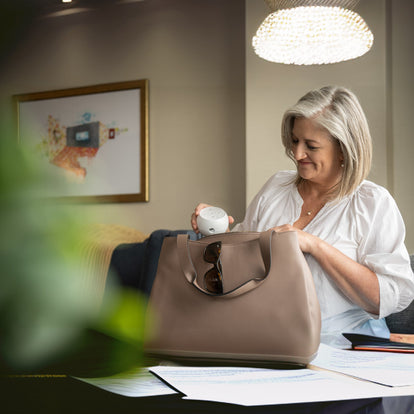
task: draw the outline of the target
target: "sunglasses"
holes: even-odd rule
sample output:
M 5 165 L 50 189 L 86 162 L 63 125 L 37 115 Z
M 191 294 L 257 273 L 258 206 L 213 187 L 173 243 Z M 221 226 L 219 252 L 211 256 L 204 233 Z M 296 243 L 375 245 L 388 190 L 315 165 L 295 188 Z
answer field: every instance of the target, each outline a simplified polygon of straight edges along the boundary
M 204 285 L 207 291 L 211 293 L 218 294 L 223 294 L 223 281 L 222 268 L 220 258 L 222 245 L 220 241 L 209 244 L 206 246 L 203 257 L 206 262 L 215 265 L 205 273 L 204 278 Z

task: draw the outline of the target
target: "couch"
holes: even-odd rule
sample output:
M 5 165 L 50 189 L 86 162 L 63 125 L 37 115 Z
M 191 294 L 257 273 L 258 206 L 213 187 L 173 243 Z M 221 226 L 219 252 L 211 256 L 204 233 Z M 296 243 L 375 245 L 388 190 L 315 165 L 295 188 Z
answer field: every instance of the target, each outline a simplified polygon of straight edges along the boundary
M 109 266 L 110 272 L 118 278 L 121 284 L 139 289 L 148 295 L 150 291 L 156 272 L 158 259 L 161 248 L 162 241 L 164 237 L 175 236 L 179 233 L 188 233 L 190 238 L 194 239 L 198 237 L 193 232 L 184 230 L 173 231 L 167 230 L 157 230 L 150 234 L 143 243 L 124 243 L 120 244 L 114 249 Z M 400 312 L 390 315 L 386 319 L 387 325 L 392 333 L 414 335 L 414 300 L 406 309 Z M 410 255 L 411 265 L 414 272 L 414 255 Z M 141 269 L 145 277 L 139 273 Z
M 386 317 L 386 321 L 389 328 L 392 333 L 406 334 L 410 334 L 410 335 L 414 334 L 414 300 L 406 309 L 400 312 L 391 315 Z M 411 266 L 414 272 L 414 255 L 411 255 L 410 258 L 411 262 Z

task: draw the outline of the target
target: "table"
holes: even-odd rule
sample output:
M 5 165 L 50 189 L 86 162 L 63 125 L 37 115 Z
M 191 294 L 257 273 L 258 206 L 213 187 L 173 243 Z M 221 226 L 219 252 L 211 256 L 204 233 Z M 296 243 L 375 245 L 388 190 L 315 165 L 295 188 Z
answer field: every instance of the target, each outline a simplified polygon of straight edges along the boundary
M 210 413 L 218 414 L 223 413 L 229 414 L 236 413 L 272 414 L 287 413 L 303 414 L 307 413 L 318 414 L 347 414 L 351 413 L 378 414 L 407 414 L 414 413 L 414 396 L 363 399 L 343 401 L 324 402 L 254 407 L 245 407 L 237 405 L 186 400 L 182 399 L 180 395 L 138 398 L 125 397 L 108 392 L 66 376 L 54 376 L 32 377 L 18 376 L 10 378 L 3 377 L 0 382 L 2 399 L 1 410 L 4 414 L 36 413 L 89 414 L 93 413 L 108 414 L 136 413 L 153 414 L 177 413 L 181 414 Z

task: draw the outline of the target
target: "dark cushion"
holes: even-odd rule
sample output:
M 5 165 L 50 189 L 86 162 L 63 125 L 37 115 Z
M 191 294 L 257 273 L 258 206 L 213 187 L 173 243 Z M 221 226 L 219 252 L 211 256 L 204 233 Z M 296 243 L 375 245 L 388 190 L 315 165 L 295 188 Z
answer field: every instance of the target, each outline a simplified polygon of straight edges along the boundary
M 392 333 L 410 334 L 414 334 L 414 300 L 406 309 L 400 312 L 393 314 L 389 315 L 386 319 L 387 324 L 389 328 Z M 411 255 L 410 260 L 411 258 L 411 266 L 414 271 L 414 255 Z

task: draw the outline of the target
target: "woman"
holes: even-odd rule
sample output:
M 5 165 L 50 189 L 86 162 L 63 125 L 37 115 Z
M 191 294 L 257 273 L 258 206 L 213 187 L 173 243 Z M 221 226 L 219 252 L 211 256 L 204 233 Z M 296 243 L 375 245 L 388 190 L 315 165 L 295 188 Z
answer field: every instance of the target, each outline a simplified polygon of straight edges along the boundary
M 404 244 L 405 230 L 403 221 L 395 202 L 386 189 L 366 180 L 371 165 L 372 143 L 366 118 L 356 96 L 345 88 L 331 86 L 308 92 L 291 108 L 285 112 L 282 122 L 282 139 L 287 155 L 295 162 L 297 171 L 281 171 L 270 178 L 249 205 L 243 222 L 234 226 L 233 231 L 264 231 L 272 227 L 276 232 L 297 231 L 300 248 L 304 252 L 313 276 L 321 308 L 322 318 L 321 341 L 333 345 L 344 345 L 343 332 L 358 332 L 388 337 L 389 333 L 383 317 L 404 309 L 414 298 L 414 278 L 407 251 Z M 196 218 L 205 204 L 201 204 L 196 207 L 191 220 L 193 229 L 198 232 Z M 229 224 L 235 220 L 230 216 Z

